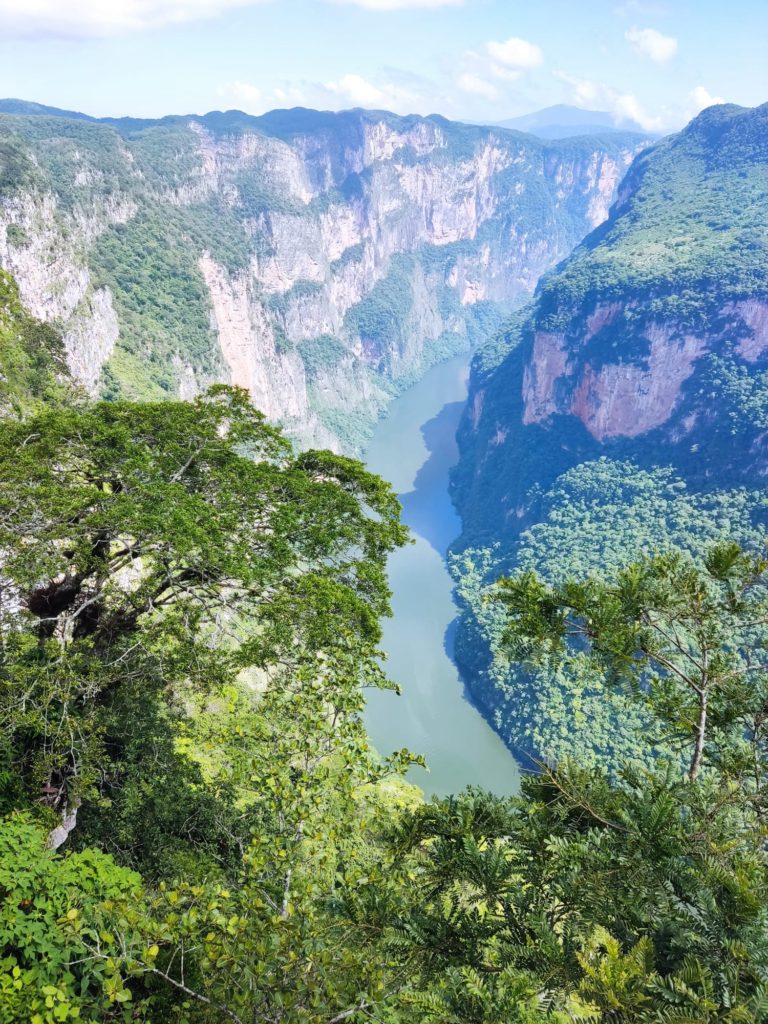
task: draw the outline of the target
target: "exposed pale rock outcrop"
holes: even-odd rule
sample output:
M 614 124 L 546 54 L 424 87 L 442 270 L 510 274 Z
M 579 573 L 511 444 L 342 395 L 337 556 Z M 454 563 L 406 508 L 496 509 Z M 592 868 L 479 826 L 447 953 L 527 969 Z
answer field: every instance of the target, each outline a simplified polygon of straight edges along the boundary
M 307 416 L 308 406 L 305 375 L 301 359 L 295 351 L 285 355 L 278 354 L 270 322 L 259 305 L 249 294 L 250 281 L 246 276 L 233 279 L 206 254 L 200 258 L 200 267 L 211 297 L 213 317 L 220 346 L 232 383 L 249 391 L 258 407 L 270 418 L 278 420 L 285 416 L 300 419 Z

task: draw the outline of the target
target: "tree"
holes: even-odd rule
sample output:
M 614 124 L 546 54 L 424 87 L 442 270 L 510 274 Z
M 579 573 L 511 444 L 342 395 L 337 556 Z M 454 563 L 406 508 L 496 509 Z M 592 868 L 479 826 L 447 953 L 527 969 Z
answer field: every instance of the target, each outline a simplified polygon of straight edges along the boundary
M 762 786 L 762 768 L 757 768 L 764 752 L 768 692 L 763 682 L 768 659 L 764 651 L 765 627 L 768 623 L 768 596 L 765 591 L 767 560 L 744 553 L 737 544 L 726 542 L 713 546 L 699 567 L 680 551 L 643 559 L 624 567 L 612 583 L 593 578 L 549 588 L 531 571 L 500 582 L 499 597 L 511 618 L 506 639 L 514 656 L 540 658 L 545 651 L 561 654 L 569 643 L 586 649 L 615 685 L 627 686 L 645 699 L 672 736 L 687 749 L 688 779 L 695 782 L 705 763 L 724 765 L 747 736 L 753 752 L 752 763 L 758 773 L 754 784 Z
M 524 778 L 522 796 L 505 801 L 474 791 L 418 808 L 393 834 L 394 849 L 414 880 L 398 922 L 399 948 L 409 951 L 412 976 L 401 1000 L 413 1008 L 413 1020 L 481 1024 L 573 1024 L 657 1024 L 761 1022 L 768 1019 L 766 900 L 768 894 L 763 847 L 765 834 L 739 799 L 723 800 L 723 790 L 704 779 L 694 785 L 665 771 L 621 774 L 618 780 L 567 764 Z
M 252 408 L 244 393 L 220 386 L 192 404 L 100 404 L 87 409 L 47 411 L 22 423 L 5 423 L 0 444 L 0 550 L 4 551 L 0 598 L 0 710 L 10 745 L 5 755 L 30 800 L 42 799 L 61 819 L 50 840 L 58 846 L 73 827 L 78 806 L 117 784 L 114 768 L 126 743 L 125 727 L 132 708 L 160 694 L 172 710 L 182 689 L 209 688 L 251 668 L 269 674 L 278 666 L 317 665 L 327 653 L 355 646 L 358 667 L 372 662 L 379 634 L 378 617 L 387 612 L 386 554 L 406 538 L 392 490 L 355 462 L 323 451 L 294 456 L 287 441 Z
M 768 942 L 765 795 L 765 562 L 728 543 L 717 544 L 699 564 L 679 552 L 633 562 L 609 580 L 595 578 L 548 587 L 531 571 L 501 583 L 498 595 L 508 615 L 506 646 L 511 657 L 552 666 L 572 645 L 590 657 L 611 685 L 622 686 L 657 713 L 661 725 L 681 745 L 681 756 L 643 770 L 613 763 L 608 771 L 585 768 L 574 762 L 541 765 L 538 773 L 523 779 L 521 796 L 509 802 L 473 791 L 416 809 L 392 832 L 393 862 L 402 864 L 413 888 L 402 900 L 397 934 L 412 958 L 412 982 L 403 997 L 418 1020 L 510 1024 L 560 1024 L 582 1020 L 614 1024 L 678 1022 L 760 1022 L 768 1020 Z
M 192 404 L 104 403 L 78 410 L 50 410 L 20 423 L 5 423 L 0 443 L 0 585 L 0 679 L 2 811 L 26 806 L 47 825 L 49 847 L 99 845 L 142 871 L 144 890 L 105 910 L 104 896 L 90 908 L 76 892 L 58 927 L 64 930 L 62 969 L 78 981 L 84 961 L 112 977 L 108 1005 L 131 1003 L 131 1015 L 165 1014 L 171 1004 L 187 1020 L 327 1020 L 380 996 L 384 966 L 371 930 L 351 910 L 376 873 L 375 840 L 364 827 L 377 801 L 363 796 L 367 785 L 410 762 L 406 751 L 383 763 L 369 748 L 361 718 L 364 687 L 389 685 L 378 662 L 379 618 L 388 611 L 385 557 L 407 538 L 391 488 L 353 461 L 324 451 L 297 454 L 236 389 L 218 387 Z M 29 930 L 23 941 L 0 939 L 0 961 L 10 986 L 46 958 L 43 931 Z M 17 863 L 34 862 L 37 839 L 28 832 L 8 832 Z M 90 988 L 75 1008 L 103 1020 L 113 1011 L 93 1010 Z M 39 884 L 51 896 L 61 861 L 45 857 L 53 872 Z M 21 894 L 11 885 L 3 896 L 13 915 Z

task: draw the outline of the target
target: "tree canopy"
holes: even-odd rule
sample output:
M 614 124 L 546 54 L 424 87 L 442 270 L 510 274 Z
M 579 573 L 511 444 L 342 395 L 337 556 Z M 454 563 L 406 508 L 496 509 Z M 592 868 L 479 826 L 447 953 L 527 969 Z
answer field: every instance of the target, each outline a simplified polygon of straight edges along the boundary
M 564 760 L 527 777 L 514 800 L 472 791 L 426 803 L 398 778 L 414 756 L 403 750 L 384 758 L 371 748 L 361 718 L 366 686 L 388 686 L 378 651 L 380 617 L 388 612 L 386 555 L 407 539 L 392 490 L 357 462 L 325 452 L 296 453 L 236 389 L 220 387 L 192 403 L 107 403 L 44 411 L 4 425 L 0 441 L 0 736 L 0 1023 L 54 1024 L 58 1021 L 311 1024 L 574 1024 L 733 1024 L 768 1021 L 764 640 L 766 563 L 729 542 L 695 560 L 681 551 L 628 564 L 611 576 L 547 583 L 528 570 L 498 587 L 508 657 L 554 662 L 576 643 L 609 690 L 620 686 L 669 739 L 666 759 L 652 753 L 643 768 L 619 763 L 600 769 Z

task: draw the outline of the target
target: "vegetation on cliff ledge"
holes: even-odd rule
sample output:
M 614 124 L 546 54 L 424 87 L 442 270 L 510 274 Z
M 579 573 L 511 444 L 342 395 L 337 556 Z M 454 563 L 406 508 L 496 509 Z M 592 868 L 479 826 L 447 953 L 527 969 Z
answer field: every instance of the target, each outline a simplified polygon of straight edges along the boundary
M 680 548 L 692 552 L 728 535 L 758 551 L 765 534 L 766 354 L 761 320 L 767 300 L 768 234 L 764 199 L 768 182 L 768 104 L 751 110 L 722 104 L 705 110 L 681 132 L 657 143 L 634 159 L 608 220 L 541 282 L 531 305 L 515 314 L 474 357 L 468 406 L 460 431 L 461 455 L 452 484 L 465 531 L 455 551 L 454 572 L 464 606 L 457 644 L 458 655 L 472 690 L 506 740 L 526 754 L 559 760 L 571 754 L 583 763 L 614 763 L 617 758 L 649 764 L 648 724 L 627 696 L 607 693 L 592 663 L 576 650 L 553 666 L 521 669 L 502 655 L 503 615 L 487 598 L 495 579 L 511 570 L 535 568 L 551 584 L 597 572 L 612 574 L 628 558 Z
M 67 395 L 74 396 L 62 340 L 54 328 L 37 320 L 28 314 L 21 304 L 17 286 L 10 274 L 0 270 L 0 416 L 11 413 L 23 414 L 40 407 L 46 402 L 58 402 Z

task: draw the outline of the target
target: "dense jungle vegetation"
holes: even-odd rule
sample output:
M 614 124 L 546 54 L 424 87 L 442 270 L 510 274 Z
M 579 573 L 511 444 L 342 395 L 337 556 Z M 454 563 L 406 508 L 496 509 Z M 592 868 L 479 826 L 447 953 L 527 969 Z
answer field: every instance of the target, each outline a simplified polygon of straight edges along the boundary
M 466 609 L 459 626 L 456 655 L 498 731 L 519 753 L 551 759 L 554 764 L 566 757 L 576 757 L 581 765 L 629 762 L 648 766 L 659 753 L 645 712 L 630 695 L 611 687 L 589 657 L 576 649 L 554 663 L 533 668 L 511 661 L 504 651 L 505 614 L 491 598 L 499 577 L 513 570 L 536 571 L 552 584 L 598 572 L 616 572 L 622 564 L 641 553 L 649 556 L 675 548 L 697 559 L 716 540 L 728 535 L 753 550 L 759 550 L 764 536 L 768 498 L 763 491 L 738 490 L 697 493 L 669 468 L 642 469 L 637 463 L 603 458 L 581 464 L 557 478 L 552 488 L 537 498 L 535 524 L 521 534 L 515 544 L 468 548 L 451 556 L 451 566 L 459 597 Z
M 556 663 L 520 666 L 504 652 L 504 611 L 489 598 L 500 575 L 534 569 L 551 585 L 615 570 L 635 557 L 682 549 L 699 562 L 710 544 L 725 535 L 759 551 L 768 521 L 764 483 L 766 403 L 766 361 L 760 317 L 768 297 L 765 281 L 768 253 L 764 198 L 768 184 L 768 104 L 752 109 L 724 105 L 708 108 L 683 130 L 641 153 L 629 169 L 609 218 L 540 283 L 531 305 L 515 313 L 478 351 L 473 362 L 470 399 L 460 432 L 461 452 L 452 487 L 465 528 L 451 565 L 464 608 L 457 636 L 457 655 L 474 693 L 499 732 L 521 754 L 559 761 L 571 755 L 584 764 L 613 765 L 617 759 L 647 766 L 666 750 L 632 696 L 612 689 L 584 652 L 574 648 Z M 686 366 L 663 421 L 637 432 L 632 421 L 641 405 L 662 402 L 666 377 Z M 621 426 L 601 437 L 588 430 L 588 414 L 608 408 L 617 387 L 614 409 L 629 403 Z M 552 413 L 530 416 L 531 384 L 541 371 Z M 620 387 L 631 376 L 636 404 Z M 606 367 L 614 375 L 598 382 Z M 481 410 L 474 423 L 469 410 Z M 685 348 L 696 353 L 686 362 Z
M 644 530 L 653 487 L 666 494 L 669 542 L 686 540 L 691 523 L 702 524 L 694 550 L 615 565 L 611 574 L 551 587 L 534 571 L 550 552 L 559 517 L 528 538 L 526 568 L 492 591 L 502 653 L 533 672 L 580 657 L 597 685 L 645 725 L 630 759 L 619 748 L 607 768 L 564 759 L 525 779 L 520 797 L 504 800 L 474 790 L 425 804 L 399 777 L 415 755 L 403 750 L 383 759 L 371 749 L 360 718 L 367 686 L 390 686 L 378 660 L 379 619 L 388 612 L 385 557 L 407 539 L 392 490 L 357 462 L 325 452 L 298 453 L 235 389 L 219 386 L 191 404 L 35 400 L 2 421 L 0 456 L 0 1022 L 213 1022 L 565 1024 L 572 1022 L 747 1022 L 768 1020 L 766 828 L 766 563 L 735 543 L 709 544 L 727 511 L 737 536 L 749 498 L 690 501 L 672 475 L 640 475 L 634 487 L 608 463 L 593 466 L 592 494 L 626 503 L 629 486 L 637 509 L 628 531 Z M 582 481 L 565 481 L 588 532 L 606 532 Z M 37 351 L 25 313 L 3 322 L 25 353 Z

